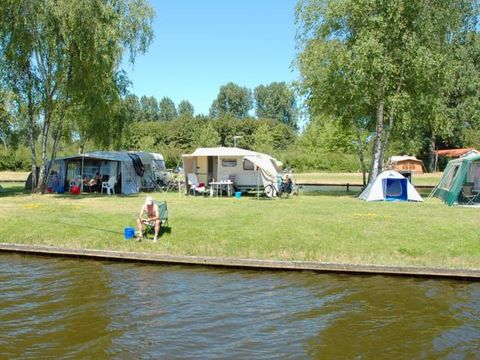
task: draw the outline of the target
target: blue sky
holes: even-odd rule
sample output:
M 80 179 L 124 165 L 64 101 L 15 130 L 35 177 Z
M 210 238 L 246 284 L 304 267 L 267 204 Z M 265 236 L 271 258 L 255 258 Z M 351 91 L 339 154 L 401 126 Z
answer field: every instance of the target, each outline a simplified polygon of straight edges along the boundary
M 150 0 L 157 14 L 153 25 L 155 37 L 147 53 L 137 57 L 133 68 L 129 65 L 123 66 L 132 82 L 130 91 L 140 97 L 144 95 L 156 97 L 159 102 L 164 95 L 170 98 L 177 104 L 184 99 L 190 101 L 195 109 L 195 114 L 203 114 L 207 115 L 211 104 L 218 94 L 219 88 L 231 81 L 239 85 L 252 89 L 261 84 L 268 84 L 275 81 L 292 82 L 296 77 L 291 65 L 295 54 L 295 44 L 294 9 L 297 0 L 164 0 Z

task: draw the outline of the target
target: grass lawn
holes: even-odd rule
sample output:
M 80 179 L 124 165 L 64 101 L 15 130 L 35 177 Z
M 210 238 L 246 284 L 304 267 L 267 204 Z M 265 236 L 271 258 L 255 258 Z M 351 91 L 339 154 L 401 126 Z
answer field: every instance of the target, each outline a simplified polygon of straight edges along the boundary
M 135 217 L 144 200 L 145 194 L 134 196 L 78 195 L 34 195 L 23 193 L 22 186 L 3 183 L 6 193 L 0 193 L 0 241 L 6 243 L 50 245 L 77 248 L 155 252 L 166 254 L 284 260 L 301 260 L 360 264 L 403 265 L 471 269 L 480 269 L 480 245 L 478 228 L 479 208 L 446 207 L 438 199 L 428 199 L 423 203 L 363 202 L 348 194 L 338 195 L 303 195 L 281 200 L 257 200 L 251 197 L 233 198 L 209 198 L 180 196 L 176 193 L 154 193 L 154 198 L 168 200 L 171 231 L 163 234 L 156 245 L 149 241 L 137 242 L 124 240 L 123 228 L 135 225 Z

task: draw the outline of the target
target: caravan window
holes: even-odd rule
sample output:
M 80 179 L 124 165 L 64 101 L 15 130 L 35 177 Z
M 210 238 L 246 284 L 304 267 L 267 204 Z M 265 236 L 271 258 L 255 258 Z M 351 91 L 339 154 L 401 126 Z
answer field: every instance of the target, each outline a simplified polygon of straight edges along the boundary
M 222 167 L 236 167 L 237 165 L 237 159 L 222 159 Z
M 243 164 L 243 169 L 247 171 L 253 171 L 254 169 L 254 164 L 250 161 L 248 159 L 244 159 Z

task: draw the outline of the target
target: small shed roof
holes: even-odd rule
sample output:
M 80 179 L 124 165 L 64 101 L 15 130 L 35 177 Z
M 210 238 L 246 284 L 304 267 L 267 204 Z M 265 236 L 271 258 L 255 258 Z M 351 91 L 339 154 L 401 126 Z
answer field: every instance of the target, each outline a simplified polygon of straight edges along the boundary
M 423 163 L 422 160 L 417 159 L 415 156 L 391 156 L 389 160 L 390 163 L 395 163 L 405 161 L 412 161 L 420 163 Z
M 460 157 L 470 153 L 474 153 L 479 154 L 480 152 L 477 150 L 473 148 L 462 148 L 458 149 L 448 149 L 438 150 L 437 149 L 436 154 L 440 156 L 457 157 Z

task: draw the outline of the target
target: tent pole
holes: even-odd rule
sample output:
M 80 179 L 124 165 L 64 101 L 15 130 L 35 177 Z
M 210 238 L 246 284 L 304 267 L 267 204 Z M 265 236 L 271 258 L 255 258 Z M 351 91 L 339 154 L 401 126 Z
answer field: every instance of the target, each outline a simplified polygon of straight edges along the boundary
M 257 200 L 259 200 L 259 168 L 260 167 L 256 166 L 257 170 Z
M 83 148 L 82 151 L 82 158 L 81 171 L 81 175 L 80 184 L 81 190 L 83 193 L 83 189 L 84 181 L 83 183 L 84 173 L 84 157 Z

